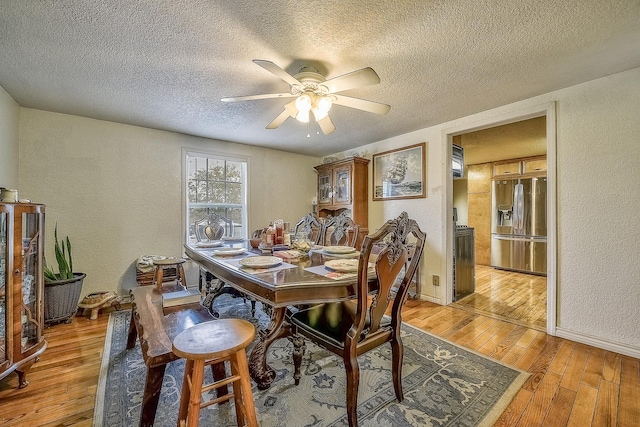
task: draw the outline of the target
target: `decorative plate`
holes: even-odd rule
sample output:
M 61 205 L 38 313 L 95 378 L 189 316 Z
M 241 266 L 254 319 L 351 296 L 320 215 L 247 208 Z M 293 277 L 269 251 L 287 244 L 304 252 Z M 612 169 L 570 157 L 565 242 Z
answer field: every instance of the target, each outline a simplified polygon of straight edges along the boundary
M 346 246 L 325 246 L 323 250 L 327 253 L 334 254 L 346 254 L 351 253 L 356 251 L 356 249 L 352 247 Z
M 283 260 L 281 258 L 273 256 L 252 256 L 254 257 L 244 258 L 238 262 L 239 264 L 245 267 L 254 268 L 269 268 L 281 264 Z
M 331 260 L 324 263 L 325 266 L 330 269 L 338 272 L 349 273 L 353 273 L 358 271 L 359 260 L 355 259 L 337 259 L 335 260 Z
M 199 248 L 209 248 L 222 246 L 223 242 L 219 240 L 215 241 L 201 242 L 197 242 L 195 246 Z
M 213 251 L 214 254 L 220 256 L 228 256 L 239 255 L 244 253 L 247 251 L 246 248 L 240 248 L 227 247 L 223 248 L 217 249 Z
M 222 240 L 229 242 L 235 242 L 242 241 L 245 239 L 242 237 L 224 236 L 223 235 Z

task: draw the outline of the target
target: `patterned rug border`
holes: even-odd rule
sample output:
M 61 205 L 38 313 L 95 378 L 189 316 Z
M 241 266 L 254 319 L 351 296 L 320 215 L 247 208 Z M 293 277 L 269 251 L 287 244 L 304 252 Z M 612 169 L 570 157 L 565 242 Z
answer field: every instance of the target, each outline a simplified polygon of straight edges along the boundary
M 531 375 L 532 374 L 498 360 L 491 358 L 484 354 L 468 348 L 442 337 L 433 334 L 433 333 L 407 323 L 403 321 L 401 325 L 436 338 L 453 346 L 464 350 L 468 352 L 489 360 L 495 363 L 519 372 L 518 377 L 513 382 L 505 391 L 503 397 L 494 406 L 484 419 L 480 423 L 478 427 L 485 427 L 493 426 L 497 420 L 511 402 L 517 393 Z
M 403 321 L 403 326 L 418 333 L 422 333 L 460 349 L 510 369 L 518 373 L 509 387 L 505 389 L 500 400 L 496 402 L 489 412 L 477 425 L 477 427 L 488 427 L 493 425 L 512 401 L 516 394 L 531 375 L 527 372 L 498 360 L 489 357 L 472 349 L 467 348 L 460 345 L 445 338 L 435 335 L 430 332 L 407 323 Z M 115 316 L 122 316 L 126 315 L 130 317 L 131 310 L 123 310 L 110 313 L 102 356 L 95 403 L 93 425 L 95 427 L 103 427 L 103 415 L 105 401 L 106 383 L 109 371 L 111 347 L 113 340 L 113 336 Z

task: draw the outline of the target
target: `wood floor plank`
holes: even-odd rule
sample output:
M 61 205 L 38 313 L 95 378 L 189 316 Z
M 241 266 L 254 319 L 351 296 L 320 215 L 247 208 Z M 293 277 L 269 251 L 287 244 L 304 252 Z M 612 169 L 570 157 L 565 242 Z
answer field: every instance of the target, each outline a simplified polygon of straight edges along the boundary
M 597 396 L 597 389 L 587 385 L 581 384 L 578 389 L 575 401 L 569 419 L 567 423 L 567 427 L 583 427 L 592 425 L 593 418 Z
M 602 377 L 602 372 L 604 356 L 604 350 L 593 348 L 590 349 L 581 381 L 583 383 L 597 389 L 600 381 Z
M 549 371 L 542 379 L 529 405 L 527 405 L 521 418 L 517 424 L 518 427 L 540 426 L 551 404 L 552 400 L 556 393 L 561 380 L 560 376 Z
M 521 358 L 517 361 L 516 367 L 524 370 L 528 370 L 534 361 L 537 357 L 539 353 L 544 347 L 549 336 L 542 332 L 538 332 L 535 337 L 531 342 L 527 349 Z
M 521 389 L 498 419 L 494 425 L 494 427 L 512 427 L 516 425 L 520 419 L 524 411 L 527 407 L 532 399 L 534 394 L 527 390 Z
M 607 351 L 604 356 L 602 374 L 602 378 L 606 381 L 612 382 L 617 384 L 621 383 L 620 382 L 621 358 L 619 354 Z
M 553 360 L 549 366 L 549 370 L 556 373 L 562 375 L 565 371 L 572 353 L 575 346 L 575 342 L 563 340 L 557 353 Z
M 521 326 L 516 326 L 489 354 L 493 359 L 502 360 L 506 354 L 508 354 L 509 350 L 515 346 L 515 345 L 526 331 L 527 329 Z
M 562 341 L 561 339 L 548 336 L 544 345 L 529 367 L 527 369 L 531 375 L 522 387 L 534 392 L 540 381 L 547 371 L 549 366 L 556 355 Z
M 546 426 L 565 426 L 572 410 L 575 399 L 577 393 L 575 391 L 567 389 L 563 387 L 559 387 L 552 401 L 547 414 L 542 424 Z
M 619 389 L 617 384 L 604 380 L 602 380 L 599 385 L 595 413 L 593 419 L 593 426 L 615 426 L 617 423 L 618 389 Z
M 622 356 L 621 359 L 622 364 L 621 369 L 620 394 L 618 412 L 618 423 L 619 427 L 637 427 L 640 423 L 640 360 L 626 356 Z
M 571 356 L 566 370 L 562 378 L 562 386 L 571 390 L 577 391 L 580 383 L 590 348 L 588 346 L 577 343 Z

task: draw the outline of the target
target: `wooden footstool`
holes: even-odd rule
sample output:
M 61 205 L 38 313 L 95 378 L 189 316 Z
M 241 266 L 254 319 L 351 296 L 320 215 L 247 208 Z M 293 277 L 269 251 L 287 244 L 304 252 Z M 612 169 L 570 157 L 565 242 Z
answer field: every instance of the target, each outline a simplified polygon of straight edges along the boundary
M 120 310 L 121 298 L 113 291 L 104 291 L 100 292 L 92 293 L 84 297 L 82 301 L 78 305 L 78 311 L 77 315 L 84 315 L 85 310 L 91 310 L 90 320 L 96 320 L 100 309 L 111 307 L 115 307 L 116 310 Z

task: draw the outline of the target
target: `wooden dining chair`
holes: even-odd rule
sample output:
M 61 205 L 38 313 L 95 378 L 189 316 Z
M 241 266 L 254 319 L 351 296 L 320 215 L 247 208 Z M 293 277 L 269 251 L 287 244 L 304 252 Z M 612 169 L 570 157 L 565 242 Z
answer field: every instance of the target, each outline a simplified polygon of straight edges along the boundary
M 294 231 L 294 236 L 298 237 L 299 233 L 304 233 L 309 239 L 313 244 L 322 244 L 323 230 L 324 232 L 323 224 L 317 216 L 313 213 L 309 213 L 303 217 L 295 224 Z
M 325 230 L 323 234 L 325 241 L 319 244 L 334 246 L 338 245 L 355 247 L 358 238 L 359 230 L 359 225 L 354 222 L 345 212 L 344 212 L 337 216 L 328 218 L 324 223 Z
M 212 213 L 194 222 L 194 233 L 198 242 L 210 240 L 211 241 L 220 239 L 224 237 L 232 237 L 234 232 L 234 226 L 233 221 L 217 213 Z
M 252 316 L 255 316 L 256 301 L 232 287 L 226 284 L 207 270 L 200 268 L 199 275 L 199 290 L 206 295 L 201 304 L 208 308 L 212 315 L 218 318 L 219 314 L 213 307 L 215 299 L 224 294 L 228 294 L 235 298 L 243 298 L 244 301 L 250 301 Z M 234 237 L 234 225 L 233 221 L 217 213 L 212 213 L 198 221 L 194 225 L 196 237 L 199 242 L 203 240 L 219 240 L 228 237 Z
M 290 316 L 290 320 L 294 346 L 293 357 L 295 369 L 294 379 L 297 386 L 300 379 L 300 366 L 304 351 L 304 338 L 309 340 L 343 358 L 346 371 L 347 414 L 350 427 L 357 426 L 357 400 L 359 381 L 359 369 L 357 357 L 389 341 L 392 351 L 392 377 L 396 397 L 400 402 L 403 398 L 402 383 L 403 344 L 401 338 L 401 309 L 406 299 L 409 285 L 420 261 L 426 237 L 414 220 L 409 219 L 404 211 L 398 218 L 388 221 L 375 233 L 364 238 L 359 259 L 357 286 L 355 300 L 327 303 L 300 310 Z M 376 278 L 373 286 L 369 279 L 369 258 L 374 259 Z M 415 247 L 411 261 L 405 265 L 409 256 L 408 243 L 411 238 Z M 376 255 L 372 253 L 374 246 L 381 250 Z M 384 316 L 391 305 L 391 316 Z M 404 276 L 400 281 L 399 277 L 404 270 Z

